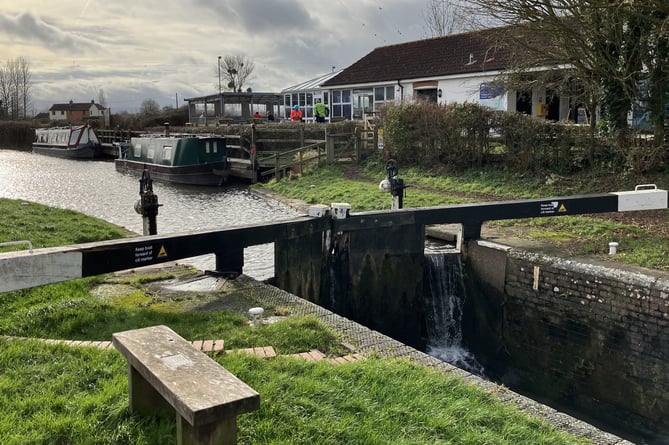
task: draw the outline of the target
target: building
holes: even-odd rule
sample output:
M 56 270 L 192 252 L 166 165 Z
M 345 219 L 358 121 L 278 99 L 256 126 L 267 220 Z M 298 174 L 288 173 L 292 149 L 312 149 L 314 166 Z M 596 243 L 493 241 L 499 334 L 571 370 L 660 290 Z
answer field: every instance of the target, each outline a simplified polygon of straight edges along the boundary
M 98 104 L 94 101 L 82 103 L 74 103 L 71 99 L 69 103 L 53 104 L 49 110 L 49 121 L 55 121 L 78 122 L 87 121 L 93 119 L 98 118 L 105 127 L 108 127 L 110 122 L 110 109 Z
M 245 122 L 252 118 L 255 111 L 260 112 L 266 119 L 270 114 L 275 118 L 280 114 L 281 96 L 275 93 L 257 92 L 222 92 L 221 93 L 183 99 L 188 105 L 189 121 L 190 125 L 208 125 L 223 122 Z
M 526 91 L 508 90 L 494 83 L 498 76 L 511 67 L 513 62 L 511 51 L 497 45 L 500 27 L 386 46 L 377 48 L 353 64 L 319 85 L 320 89 L 331 98 L 330 111 L 331 116 L 349 119 L 363 119 L 364 115 L 376 113 L 384 103 L 400 103 L 406 100 L 423 99 L 439 103 L 466 102 L 480 103 L 497 110 L 521 112 L 554 120 L 567 119 L 570 115 L 570 97 L 557 97 L 543 87 L 534 87 Z
M 331 105 L 330 93 L 327 89 L 323 88 L 322 84 L 332 78 L 340 74 L 343 70 L 335 71 L 333 66 L 333 71 L 302 83 L 287 88 L 281 91 L 284 107 L 282 110 L 282 118 L 287 119 L 289 118 L 291 110 L 295 105 L 299 105 L 303 113 L 303 117 L 305 121 L 314 121 L 313 105 L 316 99 L 320 99 L 329 109 Z

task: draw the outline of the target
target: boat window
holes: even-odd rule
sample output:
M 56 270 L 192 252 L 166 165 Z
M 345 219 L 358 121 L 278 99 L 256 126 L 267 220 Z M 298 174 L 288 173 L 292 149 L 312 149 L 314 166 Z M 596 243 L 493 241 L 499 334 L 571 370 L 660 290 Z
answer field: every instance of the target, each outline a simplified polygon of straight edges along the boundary
M 210 141 L 206 141 L 205 144 L 205 153 L 209 154 L 210 152 L 211 154 L 211 149 L 210 145 L 211 143 Z
M 141 157 L 142 151 L 142 144 L 140 143 L 138 143 L 133 145 L 133 153 L 134 157 Z
M 70 145 L 76 145 L 78 140 L 81 133 L 81 129 L 75 129 L 70 133 L 69 144 Z
M 167 161 L 171 160 L 172 154 L 172 149 L 173 147 L 169 145 L 164 145 L 163 147 L 162 160 L 166 160 Z

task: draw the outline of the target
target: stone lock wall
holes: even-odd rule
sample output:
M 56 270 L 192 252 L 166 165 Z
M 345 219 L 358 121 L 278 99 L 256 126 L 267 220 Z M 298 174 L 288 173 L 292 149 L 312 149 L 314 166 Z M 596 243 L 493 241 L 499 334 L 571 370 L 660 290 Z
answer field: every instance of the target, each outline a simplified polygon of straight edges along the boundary
M 482 331 L 498 337 L 488 337 L 487 352 L 489 369 L 508 385 L 557 402 L 634 430 L 643 430 L 669 431 L 669 275 L 643 269 L 620 269 L 618 265 L 586 263 L 557 258 L 524 251 L 509 250 L 504 253 L 505 261 L 499 262 L 500 249 L 475 246 L 468 253 L 470 278 L 483 283 L 470 305 L 478 306 L 472 325 L 479 325 Z M 497 265 L 490 276 L 481 266 L 489 256 L 494 257 Z

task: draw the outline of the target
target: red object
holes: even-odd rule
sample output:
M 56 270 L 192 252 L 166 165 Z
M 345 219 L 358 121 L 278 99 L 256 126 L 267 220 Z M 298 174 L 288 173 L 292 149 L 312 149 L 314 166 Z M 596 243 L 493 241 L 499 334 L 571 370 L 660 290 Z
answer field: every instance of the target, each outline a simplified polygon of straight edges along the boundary
M 302 117 L 302 113 L 301 110 L 296 110 L 294 109 L 291 111 L 290 118 L 293 121 L 301 121 Z

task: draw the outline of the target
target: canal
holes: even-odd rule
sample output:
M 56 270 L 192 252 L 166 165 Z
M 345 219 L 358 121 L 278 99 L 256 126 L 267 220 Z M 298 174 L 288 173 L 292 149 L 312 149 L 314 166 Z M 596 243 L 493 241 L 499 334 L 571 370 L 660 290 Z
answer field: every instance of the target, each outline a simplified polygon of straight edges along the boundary
M 113 161 L 77 161 L 45 156 L 23 151 L 0 149 L 0 198 L 22 199 L 55 207 L 73 210 L 122 226 L 138 234 L 142 233 L 142 218 L 134 211 L 134 204 L 139 198 L 139 176 L 116 172 Z M 160 203 L 157 225 L 159 235 L 195 230 L 216 229 L 227 227 L 286 219 L 299 215 L 296 211 L 282 204 L 260 198 L 252 194 L 242 185 L 226 185 L 222 187 L 203 187 L 153 182 L 153 189 Z M 262 280 L 273 277 L 273 245 L 260 245 L 246 248 L 244 273 L 256 279 Z M 215 268 L 214 255 L 192 258 L 188 262 L 203 270 Z

